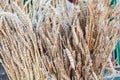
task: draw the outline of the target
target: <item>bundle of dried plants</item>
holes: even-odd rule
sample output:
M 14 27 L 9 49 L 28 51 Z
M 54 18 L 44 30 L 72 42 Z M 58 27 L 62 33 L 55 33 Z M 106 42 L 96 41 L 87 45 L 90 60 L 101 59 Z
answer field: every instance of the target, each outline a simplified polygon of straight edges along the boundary
M 118 32 L 118 26 L 119 22 L 116 17 L 120 15 L 118 11 L 119 7 L 117 5 L 116 7 L 110 6 L 110 0 L 90 0 L 86 3 L 81 0 L 79 0 L 77 5 L 69 6 L 69 2 L 65 0 L 28 0 L 24 5 L 22 0 L 0 0 L 0 47 L 1 61 L 7 73 L 10 80 L 102 80 L 103 73 L 108 61 L 110 61 L 110 55 L 114 49 L 117 38 Z

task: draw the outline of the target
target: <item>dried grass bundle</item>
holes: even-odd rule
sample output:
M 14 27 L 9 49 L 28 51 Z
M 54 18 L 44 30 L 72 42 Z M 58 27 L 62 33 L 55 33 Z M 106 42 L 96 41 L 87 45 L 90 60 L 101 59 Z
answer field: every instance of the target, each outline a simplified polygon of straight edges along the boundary
M 118 12 L 119 7 L 117 6 L 113 8 L 109 6 L 111 0 L 97 0 L 95 1 L 89 0 L 86 4 L 79 0 L 78 5 L 73 5 L 71 12 L 68 6 L 69 2 L 65 0 L 29 0 L 24 6 L 20 0 L 1 0 L 0 3 L 0 53 L 2 58 L 1 61 L 8 75 L 10 80 L 102 80 L 103 72 L 110 58 L 111 53 L 114 48 L 118 33 L 118 27 L 119 22 L 116 18 L 120 12 Z M 113 18 L 115 18 L 111 21 L 109 21 Z

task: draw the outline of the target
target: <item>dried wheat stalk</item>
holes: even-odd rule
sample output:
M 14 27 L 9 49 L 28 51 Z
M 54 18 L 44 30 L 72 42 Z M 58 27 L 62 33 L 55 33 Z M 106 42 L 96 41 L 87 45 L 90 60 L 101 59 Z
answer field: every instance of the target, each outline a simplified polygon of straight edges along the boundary
M 110 58 L 109 57 L 113 50 L 117 39 L 118 31 L 118 20 L 114 19 L 110 21 L 111 18 L 115 18 L 119 16 L 118 7 L 113 8 L 109 6 L 111 0 L 96 0 L 96 2 L 89 0 L 86 4 L 79 0 L 78 5 L 73 5 L 71 12 L 68 6 L 69 2 L 65 0 L 32 0 L 32 5 L 30 0 L 24 5 L 18 0 L 1 0 L 0 3 L 0 53 L 2 57 L 2 63 L 8 75 L 10 80 L 102 80 L 103 72 L 106 67 L 106 65 Z

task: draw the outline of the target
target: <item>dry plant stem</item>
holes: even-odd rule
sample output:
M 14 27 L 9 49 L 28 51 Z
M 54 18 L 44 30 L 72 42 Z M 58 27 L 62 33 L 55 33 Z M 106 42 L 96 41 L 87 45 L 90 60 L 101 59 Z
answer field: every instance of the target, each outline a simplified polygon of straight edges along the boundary
M 119 10 L 118 12 L 119 7 L 111 8 L 109 5 L 111 0 L 99 0 L 95 1 L 89 0 L 86 4 L 81 0 L 79 0 L 78 5 L 74 5 L 70 8 L 69 4 L 71 4 L 66 0 L 32 0 L 32 5 L 30 0 L 23 6 L 23 2 L 18 0 L 1 0 L 0 3 L 0 53 L 2 57 L 1 61 L 7 73 L 10 80 L 102 80 L 103 76 L 104 69 L 106 68 L 106 65 L 110 65 L 112 67 L 112 63 L 108 64 L 108 59 L 110 63 L 110 55 L 115 47 L 115 44 L 118 37 L 118 28 L 119 20 L 115 19 L 110 21 L 111 18 L 119 16 Z

